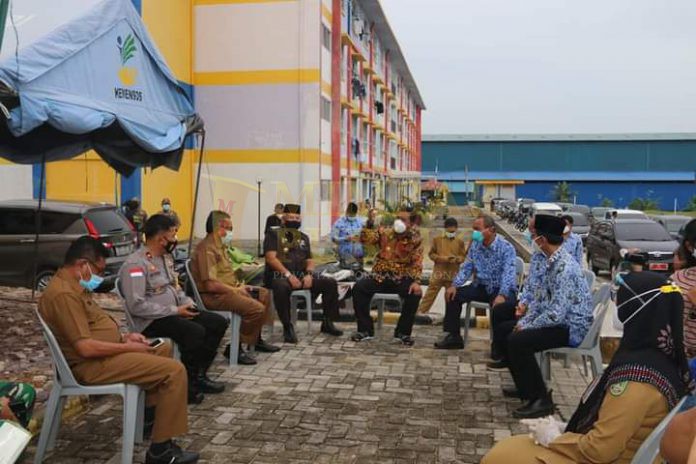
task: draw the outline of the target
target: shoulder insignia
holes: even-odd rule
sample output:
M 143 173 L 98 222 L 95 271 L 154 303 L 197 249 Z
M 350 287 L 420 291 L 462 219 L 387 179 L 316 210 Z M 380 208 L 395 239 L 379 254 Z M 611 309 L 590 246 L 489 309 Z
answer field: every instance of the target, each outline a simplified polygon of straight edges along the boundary
M 662 286 L 660 289 L 661 293 L 672 293 L 676 292 L 677 293 L 681 293 L 681 288 L 676 285 L 672 283 Z
M 140 267 L 134 267 L 130 269 L 129 272 L 130 277 L 143 277 L 144 275 L 144 269 Z
M 611 395 L 615 397 L 618 397 L 624 394 L 627 389 L 628 383 L 628 381 L 621 381 L 623 382 L 616 383 L 612 385 L 611 384 L 610 391 Z

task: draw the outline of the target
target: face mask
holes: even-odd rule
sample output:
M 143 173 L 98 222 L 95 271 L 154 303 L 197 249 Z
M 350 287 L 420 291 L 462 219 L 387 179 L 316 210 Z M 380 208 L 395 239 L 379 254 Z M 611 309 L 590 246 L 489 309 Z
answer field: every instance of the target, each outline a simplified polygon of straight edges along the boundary
M 563 231 L 563 235 L 569 234 L 571 230 L 569 226 L 566 225 Z
M 407 227 L 405 223 L 400 219 L 396 219 L 394 222 L 393 226 L 393 230 L 398 234 L 403 234 L 406 230 Z
M 167 253 L 171 254 L 176 248 L 178 244 L 178 240 L 174 239 L 176 240 L 172 241 L 167 240 L 167 243 L 164 248 Z
M 294 229 L 299 229 L 301 226 L 301 221 L 286 221 L 285 225 L 287 228 Z
M 230 230 L 226 230 L 225 235 L 226 236 L 222 237 L 222 241 L 225 246 L 229 246 L 231 244 L 233 237 L 233 231 Z
M 472 240 L 476 242 L 483 242 L 484 238 L 483 234 L 481 231 L 475 230 L 472 233 Z
M 529 230 L 526 230 L 523 235 L 525 239 L 529 245 L 533 245 L 533 241 L 531 233 Z
M 164 212 L 169 212 L 171 208 L 171 205 L 169 204 L 164 204 L 162 207 Z
M 455 238 L 456 234 L 457 233 L 451 232 L 446 232 L 445 235 L 447 238 L 451 239 Z
M 103 283 L 104 279 L 96 274 L 93 273 L 90 267 L 90 273 L 91 275 L 89 280 L 85 280 L 81 277 L 79 283 L 83 288 L 89 292 L 93 292 Z
M 532 239 L 532 246 L 533 252 L 538 253 L 543 253 L 543 251 L 537 242 L 536 239 Z

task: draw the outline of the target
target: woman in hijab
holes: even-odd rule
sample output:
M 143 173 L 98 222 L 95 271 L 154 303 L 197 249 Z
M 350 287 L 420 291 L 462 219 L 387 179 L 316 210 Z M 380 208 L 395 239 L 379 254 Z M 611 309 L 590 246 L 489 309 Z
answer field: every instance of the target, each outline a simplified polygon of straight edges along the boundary
M 690 376 L 683 347 L 682 320 L 683 301 L 678 288 L 668 283 L 664 276 L 650 272 L 632 272 L 621 277 L 617 296 L 618 317 L 624 326 L 624 333 L 618 350 L 604 374 L 590 385 L 584 394 L 578 407 L 563 433 L 558 429 L 550 434 L 547 426 L 541 437 L 537 428 L 536 438 L 545 445 L 540 445 L 530 436 L 515 436 L 499 442 L 482 460 L 482 464 L 513 463 L 520 464 L 629 463 L 642 442 L 686 393 L 690 388 Z

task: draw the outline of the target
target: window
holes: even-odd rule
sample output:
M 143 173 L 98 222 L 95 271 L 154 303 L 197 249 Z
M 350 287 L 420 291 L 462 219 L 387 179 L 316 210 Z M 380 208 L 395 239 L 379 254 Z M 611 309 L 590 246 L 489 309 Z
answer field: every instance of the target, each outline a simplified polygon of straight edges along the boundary
M 329 52 L 331 49 L 331 32 L 327 26 L 323 24 L 322 25 L 322 44 Z
M 42 223 L 41 228 L 42 234 L 59 234 L 66 233 L 68 228 L 82 217 L 78 214 L 63 213 L 48 211 L 42 211 L 41 218 Z
M 331 122 L 332 118 L 331 116 L 332 110 L 332 108 L 331 101 L 326 98 L 323 95 L 321 98 L 321 118 L 325 120 L 326 121 Z
M 20 235 L 35 234 L 35 215 L 33 210 L 27 210 L 16 209 L 12 210 L 5 210 L 0 213 L 0 235 Z
M 116 209 L 109 208 L 107 209 L 101 209 L 91 210 L 84 216 L 93 223 L 99 234 L 111 234 L 121 232 L 130 232 L 130 227 L 127 221 Z

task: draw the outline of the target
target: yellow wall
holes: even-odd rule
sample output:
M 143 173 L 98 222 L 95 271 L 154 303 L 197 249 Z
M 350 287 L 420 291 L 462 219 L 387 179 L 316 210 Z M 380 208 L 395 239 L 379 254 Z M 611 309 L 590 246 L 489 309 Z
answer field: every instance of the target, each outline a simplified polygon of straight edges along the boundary
M 91 150 L 87 154 L 65 161 L 46 163 L 46 198 L 53 200 L 65 200 L 114 203 L 116 198 L 115 187 L 117 174 Z
M 142 18 L 149 33 L 177 79 L 187 83 L 191 83 L 192 57 L 192 0 L 142 0 Z

